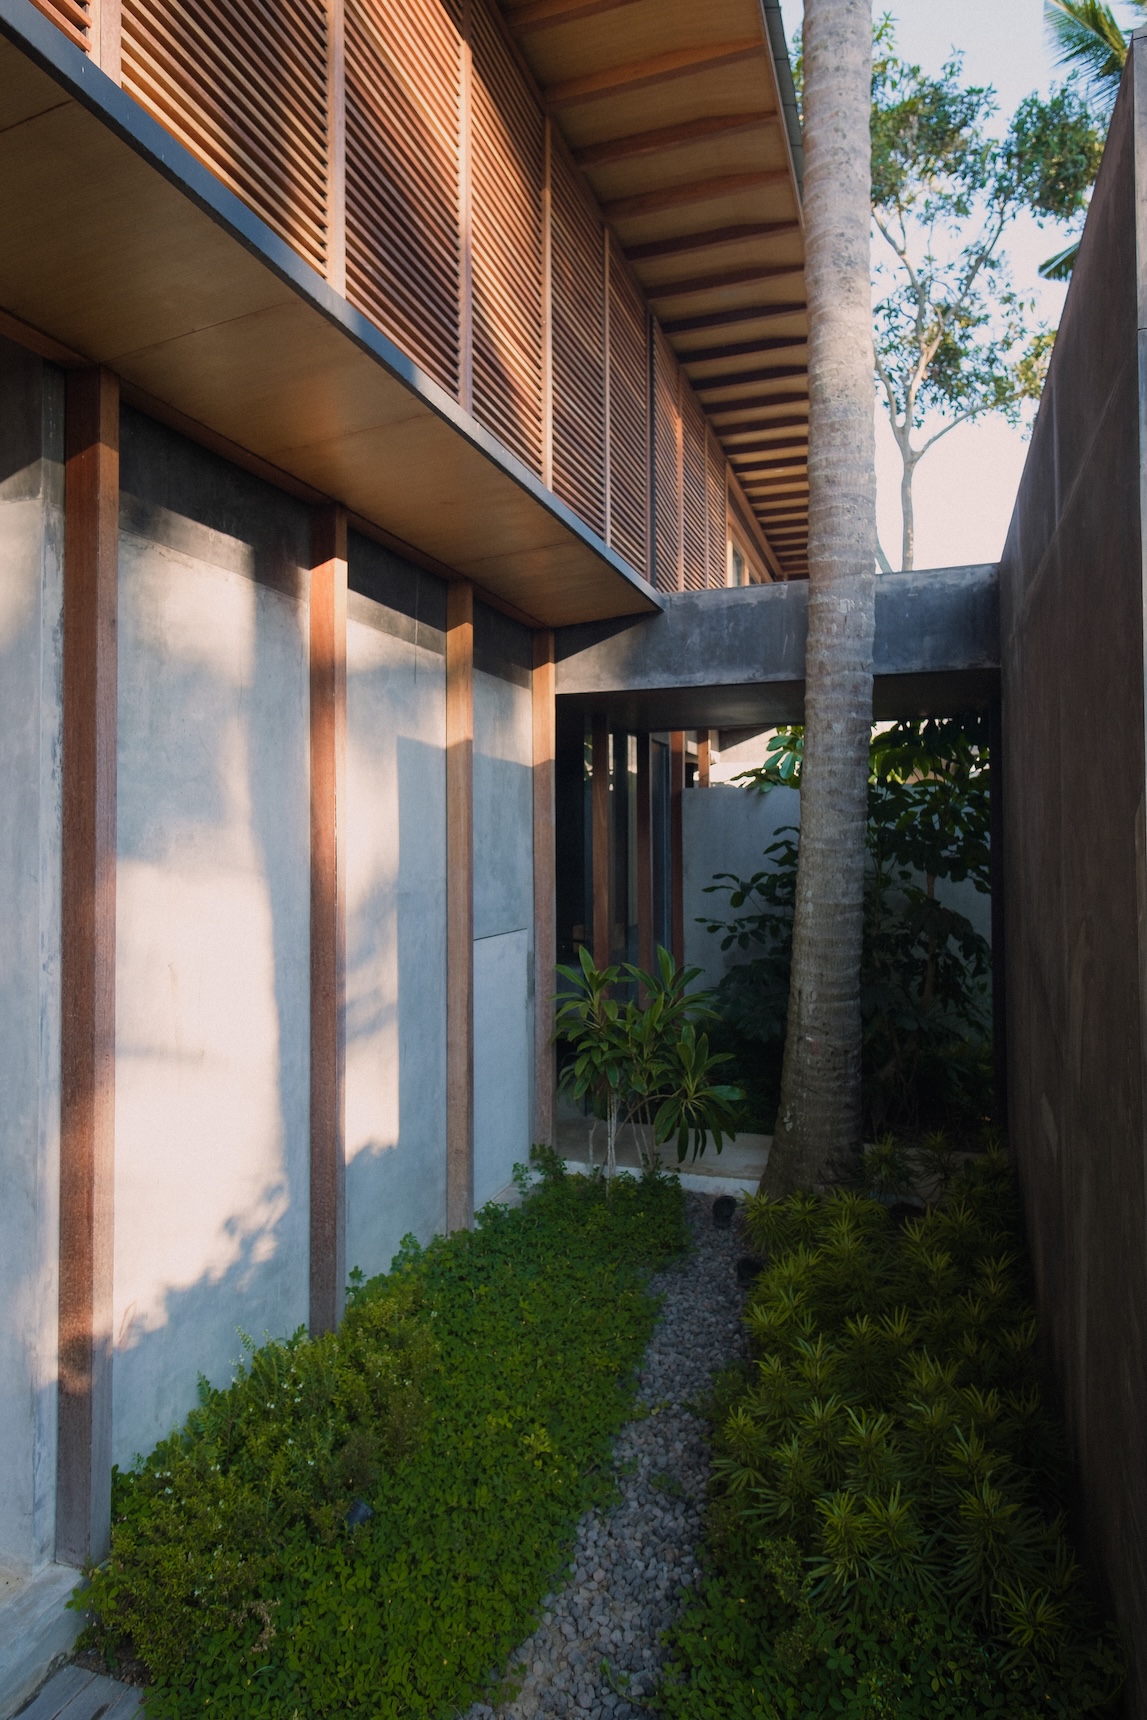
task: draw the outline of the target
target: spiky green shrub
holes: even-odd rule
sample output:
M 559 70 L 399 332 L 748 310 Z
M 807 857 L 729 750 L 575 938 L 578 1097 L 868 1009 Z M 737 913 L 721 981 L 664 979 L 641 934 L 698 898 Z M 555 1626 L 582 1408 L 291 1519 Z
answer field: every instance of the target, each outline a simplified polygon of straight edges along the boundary
M 336 1335 L 263 1346 L 226 1390 L 204 1389 L 199 1408 L 136 1469 L 115 1479 L 111 1554 L 79 1601 L 97 1617 L 89 1638 L 113 1667 L 125 1653 L 140 1657 L 152 1680 L 146 1711 L 165 1720 L 211 1715 L 226 1720 L 394 1720 L 452 1715 L 485 1692 L 515 1646 L 531 1632 L 586 1506 L 611 1488 L 609 1440 L 631 1410 L 631 1379 L 656 1315 L 647 1273 L 685 1245 L 680 1186 L 664 1177 L 618 1178 L 609 1196 L 601 1180 L 566 1176 L 551 1155 L 546 1179 L 517 1210 L 486 1208 L 477 1230 L 403 1249 L 390 1275 L 360 1286 Z
M 747 1202 L 747 1226 L 767 1265 L 747 1304 L 754 1361 L 746 1378 L 726 1391 L 716 1443 L 709 1578 L 676 1631 L 663 1708 L 675 1720 L 805 1720 L 822 1715 L 970 1720 L 974 1716 L 1089 1715 L 1107 1707 L 1120 1686 L 1119 1656 L 1085 1599 L 1064 1530 L 1062 1456 L 1054 1422 L 1042 1403 L 1035 1353 L 1036 1323 L 1024 1292 L 1019 1220 L 1010 1168 L 1002 1154 L 992 1153 L 959 1177 L 942 1206 L 898 1229 L 884 1205 L 852 1192 Z

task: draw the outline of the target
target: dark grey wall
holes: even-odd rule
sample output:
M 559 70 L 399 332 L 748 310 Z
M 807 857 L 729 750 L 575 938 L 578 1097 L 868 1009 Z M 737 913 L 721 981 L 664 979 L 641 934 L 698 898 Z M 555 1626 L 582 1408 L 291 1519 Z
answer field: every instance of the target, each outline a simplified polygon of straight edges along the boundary
M 1145 1189 L 1143 972 L 1147 875 L 1144 852 L 1144 562 L 1141 512 L 1143 269 L 1143 222 L 1147 41 L 1137 41 L 1118 104 L 1019 494 L 1000 574 L 1010 1133 L 1022 1176 L 1045 1339 L 1060 1383 L 1081 1490 L 1080 1522 L 1125 1633 L 1133 1665 L 1128 1707 L 1137 1720 L 1147 1715 L 1147 1209 Z

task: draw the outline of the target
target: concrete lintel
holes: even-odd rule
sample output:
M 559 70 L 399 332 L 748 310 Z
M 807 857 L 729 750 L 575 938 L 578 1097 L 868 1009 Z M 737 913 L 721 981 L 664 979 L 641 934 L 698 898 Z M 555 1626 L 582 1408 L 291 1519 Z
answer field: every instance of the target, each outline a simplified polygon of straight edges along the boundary
M 750 728 L 801 719 L 808 601 L 808 583 L 793 582 L 725 590 L 668 594 L 661 616 L 567 627 L 556 634 L 557 695 L 608 715 L 620 725 L 637 728 Z M 877 718 L 950 711 L 987 702 L 995 691 L 999 666 L 998 573 L 995 563 L 880 576 L 876 586 L 875 707 Z

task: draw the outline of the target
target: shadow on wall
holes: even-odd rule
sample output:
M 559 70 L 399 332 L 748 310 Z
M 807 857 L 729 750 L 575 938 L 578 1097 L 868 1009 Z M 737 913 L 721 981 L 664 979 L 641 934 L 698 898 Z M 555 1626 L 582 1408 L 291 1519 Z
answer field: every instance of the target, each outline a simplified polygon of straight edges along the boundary
M 116 1196 L 114 1446 L 117 1462 L 151 1445 L 188 1411 L 199 1373 L 223 1381 L 239 1351 L 235 1330 L 284 1333 L 301 1324 L 307 1313 L 309 890 L 307 656 L 303 581 L 309 534 L 308 510 L 136 414 L 125 413 L 122 466 L 118 800 Z

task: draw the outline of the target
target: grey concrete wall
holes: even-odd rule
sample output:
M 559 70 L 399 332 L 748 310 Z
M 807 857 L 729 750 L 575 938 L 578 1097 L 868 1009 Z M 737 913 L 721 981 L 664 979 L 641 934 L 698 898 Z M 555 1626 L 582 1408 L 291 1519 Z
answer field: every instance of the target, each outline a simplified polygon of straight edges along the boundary
M 52 1558 L 54 1535 L 55 1418 L 58 1192 L 59 952 L 63 377 L 29 353 L 0 339 L 0 805 L 0 1191 L 0 1600 L 13 1579 L 41 1567 Z
M 241 1350 L 239 1335 L 286 1334 L 307 1319 L 309 1108 L 309 915 L 308 674 L 305 591 L 309 522 L 305 507 L 143 417 L 123 414 L 119 625 L 114 1452 L 121 1465 L 169 1431 L 193 1403 L 197 1374 L 225 1383 Z
M 410 1231 L 424 1242 L 445 1226 L 445 1087 L 446 943 L 444 586 L 367 540 L 351 535 L 348 617 L 347 716 L 347 1262 L 369 1274 L 387 1270 L 403 1236 Z
M 683 835 L 686 962 L 703 968 L 703 984 L 714 987 L 730 967 L 754 958 L 760 947 L 742 951 L 736 946 L 722 953 L 720 936 L 708 933 L 698 922 L 698 916 L 730 917 L 727 895 L 704 893 L 718 872 L 728 872 L 745 879 L 766 868 L 764 851 L 786 826 L 800 826 L 800 792 L 779 785 L 763 796 L 732 785 L 686 788 L 683 797 Z M 991 900 L 966 880 L 959 883 L 939 881 L 936 894 L 945 905 L 967 917 L 980 935 L 991 942 Z
M 1001 566 L 1005 883 L 1010 1133 L 1021 1169 L 1044 1335 L 1059 1380 L 1081 1489 L 1079 1523 L 1124 1630 L 1132 1662 L 1129 1713 L 1147 1716 L 1147 1193 L 1144 1088 L 1144 940 L 1147 923 L 1144 718 L 1143 348 L 1147 301 L 1145 191 L 1147 42 L 1137 40 L 1124 78 Z
M 533 903 L 531 634 L 480 603 L 475 609 L 474 746 L 475 1109 L 474 1123 L 475 1201 L 478 1207 L 508 1185 L 514 1164 L 528 1159 L 532 1110 L 533 1051 L 532 1002 Z

